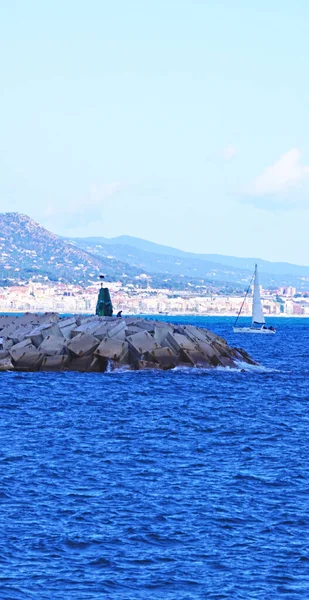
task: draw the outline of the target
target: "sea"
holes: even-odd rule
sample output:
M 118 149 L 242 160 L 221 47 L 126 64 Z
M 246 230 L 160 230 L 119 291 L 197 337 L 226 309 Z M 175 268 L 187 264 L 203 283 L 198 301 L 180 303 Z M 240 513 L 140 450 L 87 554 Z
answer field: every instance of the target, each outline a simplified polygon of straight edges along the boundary
M 275 336 L 235 335 L 232 330 L 233 318 L 169 317 L 164 320 L 189 323 L 208 328 L 226 338 L 231 345 L 245 348 L 259 363 L 259 367 L 240 365 L 239 369 L 177 369 L 167 372 L 47 373 L 0 373 L 0 600 L 192 600 L 309 599 L 309 319 L 277 318 L 272 324 L 278 329 Z

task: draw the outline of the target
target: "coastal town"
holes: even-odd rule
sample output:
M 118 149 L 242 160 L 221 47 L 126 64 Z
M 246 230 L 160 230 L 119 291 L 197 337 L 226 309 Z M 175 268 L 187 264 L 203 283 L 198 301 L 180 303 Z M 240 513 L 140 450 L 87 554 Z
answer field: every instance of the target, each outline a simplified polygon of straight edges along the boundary
M 152 315 L 156 314 L 185 315 L 233 316 L 237 315 L 244 301 L 245 293 L 238 293 L 227 295 L 215 290 L 211 293 L 197 290 L 179 292 L 179 290 L 154 288 L 146 286 L 143 288 L 121 282 L 111 282 L 105 281 L 104 285 L 108 287 L 112 296 L 114 311 L 121 311 L 125 314 L 139 314 Z M 88 314 L 94 314 L 100 282 L 87 287 L 70 284 L 58 283 L 54 284 L 48 283 L 31 282 L 0 288 L 0 312 L 36 312 L 55 311 L 61 314 L 79 313 Z M 297 292 L 297 288 L 290 286 L 273 290 L 267 290 L 260 287 L 261 297 L 264 314 L 274 316 L 309 316 L 309 293 Z M 249 293 L 242 309 L 242 316 L 251 315 L 252 309 L 252 293 Z

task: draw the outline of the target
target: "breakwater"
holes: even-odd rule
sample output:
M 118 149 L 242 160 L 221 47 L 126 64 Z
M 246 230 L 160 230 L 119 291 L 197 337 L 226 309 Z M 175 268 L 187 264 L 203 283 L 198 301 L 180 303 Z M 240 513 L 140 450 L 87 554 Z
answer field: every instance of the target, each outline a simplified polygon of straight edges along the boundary
M 243 349 L 230 347 L 225 340 L 207 329 L 183 324 L 179 325 L 160 321 L 134 317 L 105 317 L 76 315 L 68 317 L 61 317 L 56 313 L 35 314 L 27 313 L 21 316 L 6 315 L 0 316 L 0 370 L 39 371 L 61 371 L 66 370 L 91 372 L 103 372 L 110 368 L 114 369 L 121 368 L 138 370 L 147 369 L 155 369 L 166 370 L 181 366 L 212 369 L 220 366 L 233 368 L 241 362 L 256 364 Z

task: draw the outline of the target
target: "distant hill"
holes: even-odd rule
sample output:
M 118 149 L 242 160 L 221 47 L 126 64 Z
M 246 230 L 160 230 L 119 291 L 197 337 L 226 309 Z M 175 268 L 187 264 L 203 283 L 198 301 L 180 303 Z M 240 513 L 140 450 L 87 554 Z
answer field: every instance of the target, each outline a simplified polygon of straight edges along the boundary
M 53 234 L 25 215 L 17 213 L 1 213 L 0 218 L 0 286 L 13 284 L 17 282 L 30 280 L 72 283 L 86 286 L 98 280 L 99 274 L 103 273 L 108 281 L 122 281 L 126 283 L 133 283 L 143 288 L 149 283 L 153 287 L 163 287 L 178 290 L 188 289 L 203 284 L 205 280 L 191 274 L 182 276 L 164 271 L 164 277 L 156 268 L 149 270 L 141 263 L 135 265 L 133 260 L 126 261 L 115 257 L 114 254 L 126 257 L 130 252 L 113 251 L 113 247 L 107 244 L 103 247 L 85 243 L 82 239 L 78 245 L 75 240 L 65 239 Z M 222 287 L 226 286 L 223 280 Z
M 77 247 L 82 248 L 87 252 L 99 256 L 112 257 L 125 262 L 135 268 L 143 270 L 144 273 L 152 273 L 160 274 L 162 279 L 165 277 L 185 277 L 191 280 L 198 280 L 202 282 L 210 282 L 220 284 L 224 282 L 238 282 L 242 277 L 242 273 L 223 266 L 216 263 L 207 262 L 193 256 L 188 258 L 185 252 L 181 258 L 170 253 L 174 250 L 167 247 L 167 254 L 151 252 L 134 247 L 115 243 L 106 243 L 104 238 L 75 238 L 66 240 Z
M 69 240 L 74 244 L 90 253 L 113 257 L 128 263 L 132 266 L 143 269 L 147 272 L 155 272 L 163 275 L 182 276 L 200 279 L 218 284 L 223 282 L 243 288 L 251 277 L 255 263 L 258 263 L 261 283 L 267 288 L 292 285 L 301 290 L 309 289 L 309 267 L 296 265 L 288 263 L 275 263 L 257 258 L 242 258 L 213 254 L 198 254 L 186 252 L 175 248 L 161 245 L 141 239 L 129 236 L 121 236 L 114 238 L 97 237 L 83 238 L 76 238 Z
M 196 259 L 205 261 L 217 265 L 221 265 L 233 267 L 237 269 L 243 269 L 253 271 L 254 265 L 258 263 L 260 273 L 264 273 L 281 275 L 305 276 L 309 277 L 309 266 L 304 266 L 283 262 L 273 262 L 264 260 L 257 257 L 243 258 L 217 254 L 205 254 L 191 253 L 174 248 L 147 241 L 143 239 L 130 236 L 123 235 L 113 238 L 79 238 L 85 241 L 98 243 L 101 239 L 105 244 L 114 245 L 126 245 L 140 250 L 157 254 L 170 255 L 175 257 Z
M 103 256 L 96 256 L 66 242 L 25 215 L 17 213 L 5 213 L 0 215 L 0 283 L 14 281 L 20 279 L 27 280 L 33 277 L 50 280 L 84 284 L 88 284 L 93 281 L 97 281 L 99 273 L 103 273 L 111 280 L 116 280 L 124 276 L 130 278 L 140 274 L 140 270 L 134 268 L 115 259 L 107 259 Z
M 17 213 L 0 213 L 0 286 L 30 279 L 69 282 L 86 286 L 98 280 L 98 275 L 103 273 L 109 281 L 119 280 L 145 287 L 145 274 L 151 287 L 163 287 L 178 290 L 191 289 L 212 291 L 214 289 L 227 293 L 245 289 L 251 277 L 255 262 L 258 262 L 261 282 L 267 288 L 292 285 L 299 290 L 309 290 L 309 268 L 286 263 L 273 263 L 252 258 L 241 258 L 217 255 L 190 253 L 137 238 L 126 236 L 114 238 L 97 237 L 85 238 L 62 238 L 50 232 L 27 216 Z

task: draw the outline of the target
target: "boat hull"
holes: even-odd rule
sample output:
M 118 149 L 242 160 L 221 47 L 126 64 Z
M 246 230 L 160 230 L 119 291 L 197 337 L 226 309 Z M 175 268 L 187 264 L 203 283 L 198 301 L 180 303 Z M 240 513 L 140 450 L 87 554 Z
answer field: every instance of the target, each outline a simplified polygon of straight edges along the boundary
M 275 330 L 265 329 L 260 329 L 248 327 L 233 327 L 234 334 L 235 333 L 244 333 L 255 334 L 272 335 L 276 333 L 276 331 Z

